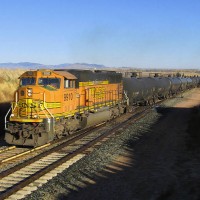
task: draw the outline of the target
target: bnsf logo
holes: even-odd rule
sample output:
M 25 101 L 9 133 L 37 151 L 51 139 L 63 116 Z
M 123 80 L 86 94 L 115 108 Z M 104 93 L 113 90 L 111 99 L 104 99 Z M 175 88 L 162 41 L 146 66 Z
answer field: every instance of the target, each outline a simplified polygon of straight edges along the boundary
M 73 94 L 71 93 L 66 93 L 68 94 L 64 94 L 64 101 L 69 101 L 73 99 Z

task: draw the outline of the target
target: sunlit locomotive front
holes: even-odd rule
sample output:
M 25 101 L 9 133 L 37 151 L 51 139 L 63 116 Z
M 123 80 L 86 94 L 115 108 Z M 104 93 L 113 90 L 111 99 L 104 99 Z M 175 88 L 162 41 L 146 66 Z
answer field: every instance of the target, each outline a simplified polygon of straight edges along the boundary
M 28 71 L 21 75 L 19 87 L 15 93 L 15 99 L 8 113 L 5 118 L 5 139 L 7 143 L 17 145 L 40 146 L 64 135 L 70 134 L 77 130 L 109 120 L 119 115 L 124 112 L 125 108 L 123 104 L 123 88 L 121 75 L 115 72 L 80 70 L 56 70 L 38 70 L 36 71 Z M 8 119 L 9 113 L 10 114 L 9 121 Z

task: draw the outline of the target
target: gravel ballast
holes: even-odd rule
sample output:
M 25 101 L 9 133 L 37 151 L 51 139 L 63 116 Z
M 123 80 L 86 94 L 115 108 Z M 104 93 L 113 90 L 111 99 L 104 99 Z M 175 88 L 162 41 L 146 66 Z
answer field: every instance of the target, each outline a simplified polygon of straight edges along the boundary
M 198 189 L 200 185 L 200 177 L 199 172 L 200 168 L 199 149 L 198 145 L 190 147 L 190 143 L 196 137 L 191 129 L 197 126 L 192 123 L 196 120 L 189 121 L 192 115 L 195 119 L 199 115 L 198 109 L 176 108 L 172 106 L 188 99 L 194 90 L 184 93 L 184 98 L 177 98 L 169 100 L 162 106 L 154 109 L 146 116 L 138 122 L 136 122 L 123 130 L 123 133 L 107 141 L 96 150 L 76 163 L 54 178 L 37 190 L 25 198 L 26 200 L 37 199 L 46 199 L 50 200 L 57 199 L 198 199 L 200 196 Z

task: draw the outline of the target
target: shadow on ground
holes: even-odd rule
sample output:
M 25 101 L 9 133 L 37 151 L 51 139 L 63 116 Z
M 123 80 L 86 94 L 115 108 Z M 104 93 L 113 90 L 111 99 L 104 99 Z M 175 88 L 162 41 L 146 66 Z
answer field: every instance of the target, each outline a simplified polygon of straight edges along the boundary
M 10 103 L 0 103 L 0 144 L 4 144 L 5 142 L 3 140 L 5 133 L 5 117 L 10 107 Z
M 158 121 L 151 126 L 136 139 L 130 139 L 124 144 L 123 153 L 112 162 L 104 168 L 101 172 L 91 173 L 87 170 L 80 168 L 79 170 L 85 178 L 67 185 L 63 182 L 56 182 L 61 187 L 66 189 L 71 192 L 69 195 L 59 194 L 57 199 L 62 200 L 66 199 L 70 200 L 72 199 L 81 200 L 85 199 L 89 200 L 122 199 L 130 200 L 151 199 L 163 200 L 168 199 L 200 199 L 200 144 L 200 118 L 199 109 L 196 107 L 192 109 L 174 108 L 157 108 L 157 110 L 161 115 Z

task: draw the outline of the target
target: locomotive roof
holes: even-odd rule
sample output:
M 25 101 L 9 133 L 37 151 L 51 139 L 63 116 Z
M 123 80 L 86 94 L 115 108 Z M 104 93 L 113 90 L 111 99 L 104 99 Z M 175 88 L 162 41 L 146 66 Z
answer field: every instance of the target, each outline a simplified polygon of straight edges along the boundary
M 72 79 L 74 80 L 78 78 L 77 77 L 70 73 L 66 71 L 54 71 L 54 73 L 65 77 L 65 78 L 73 80 Z
M 116 71 L 110 70 L 98 70 L 84 69 L 54 69 L 54 71 L 62 71 L 75 72 L 79 73 L 83 72 L 87 72 L 100 73 L 118 73 Z
M 99 70 L 94 70 L 76 69 L 54 69 L 54 71 L 55 73 L 59 71 L 67 72 L 74 75 L 74 76 L 78 78 L 76 79 L 80 82 L 95 81 L 100 81 L 107 80 L 111 83 L 117 83 L 121 82 L 122 78 L 122 74 L 115 71 Z
M 76 80 L 77 78 L 75 75 L 67 71 L 60 70 L 58 71 L 43 69 L 38 69 L 40 70 L 32 71 L 27 71 L 23 73 L 20 77 L 23 76 L 35 76 L 38 71 L 42 72 L 44 76 L 45 75 L 48 76 L 52 74 L 50 73 L 53 73 L 64 77 L 70 80 Z

